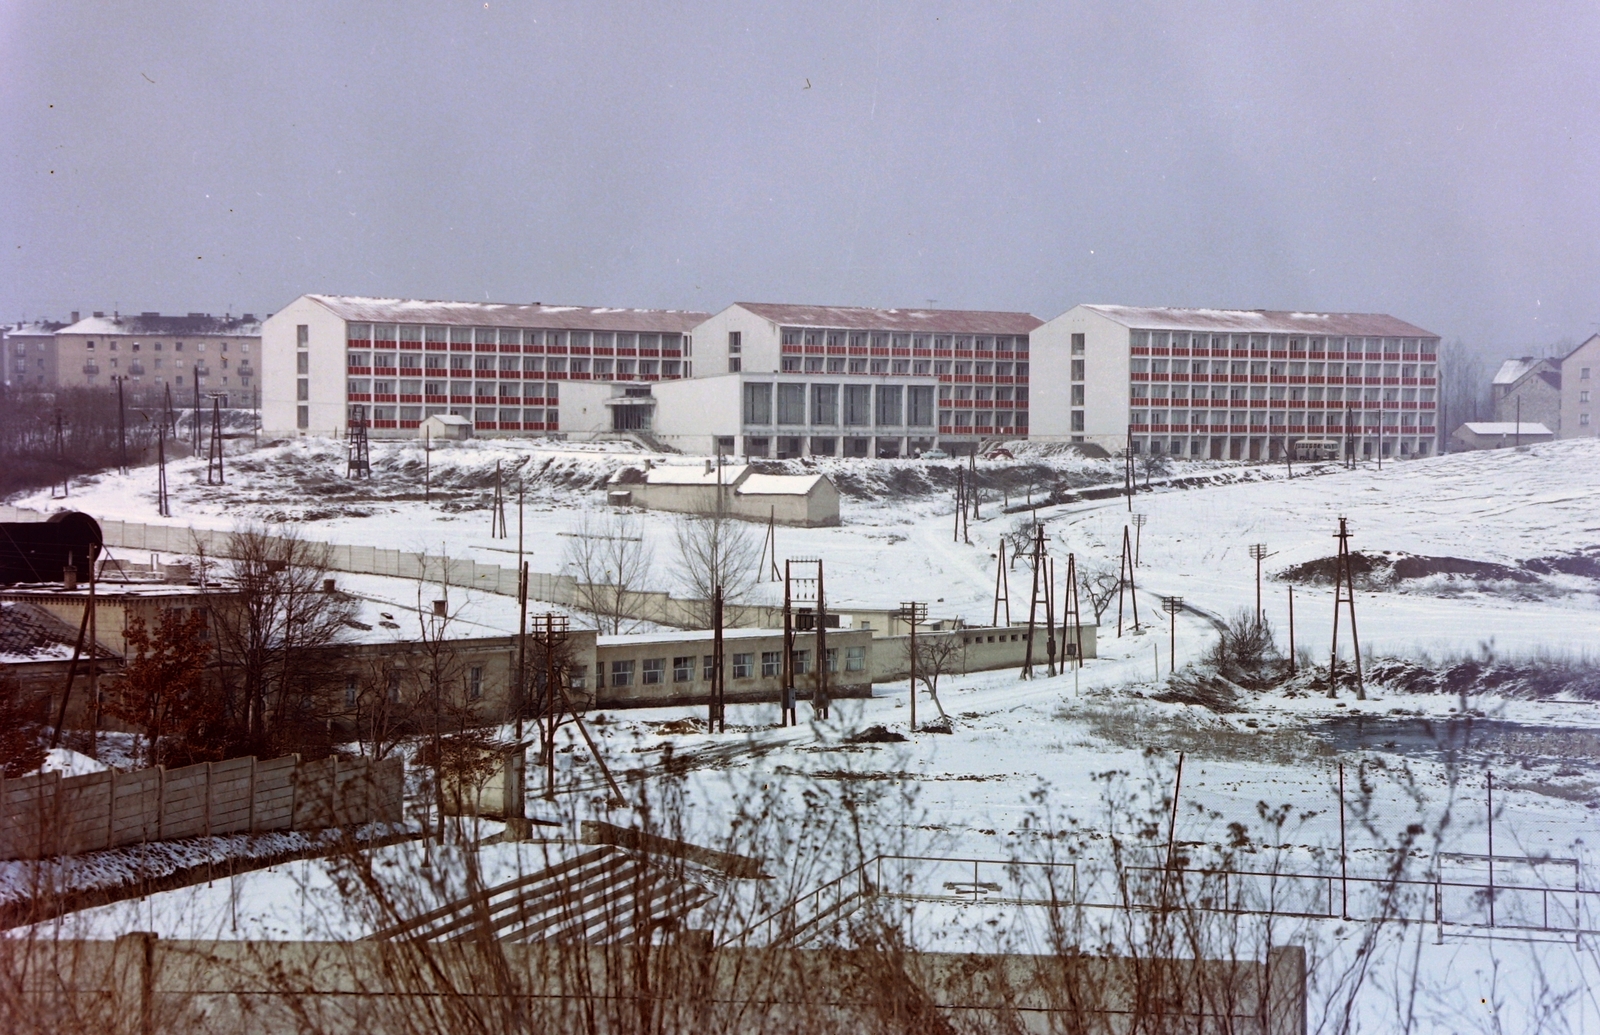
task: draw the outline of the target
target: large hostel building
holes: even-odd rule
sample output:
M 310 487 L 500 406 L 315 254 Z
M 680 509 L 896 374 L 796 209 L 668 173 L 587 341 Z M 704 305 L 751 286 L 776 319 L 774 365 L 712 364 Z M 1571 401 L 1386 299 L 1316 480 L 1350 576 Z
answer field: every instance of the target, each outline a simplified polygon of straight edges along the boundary
M 566 431 L 571 402 L 638 391 L 648 395 L 649 384 L 692 376 L 692 329 L 710 314 L 677 311 L 405 300 L 305 294 L 267 320 L 261 329 L 263 361 L 269 374 L 262 395 L 263 430 L 276 434 L 344 432 L 354 419 L 364 419 L 374 437 L 414 437 L 423 418 L 452 413 L 471 420 L 475 433 L 537 434 Z
M 1107 449 L 1218 459 L 1277 459 L 1289 451 L 1362 457 L 1427 456 L 1437 449 L 1438 335 L 1388 315 L 1255 311 L 1079 305 L 1044 325 L 1033 335 L 1035 383 L 1050 388 L 1035 395 L 1034 438 L 1095 444 Z

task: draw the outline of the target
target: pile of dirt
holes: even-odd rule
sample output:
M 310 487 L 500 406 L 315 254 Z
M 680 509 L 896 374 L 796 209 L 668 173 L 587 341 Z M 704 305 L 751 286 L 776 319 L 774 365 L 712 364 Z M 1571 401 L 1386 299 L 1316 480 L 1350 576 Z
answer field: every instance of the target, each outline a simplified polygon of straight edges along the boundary
M 693 717 L 687 717 L 653 724 L 655 733 L 659 735 L 676 735 L 706 733 L 708 728 L 703 720 Z
M 884 725 L 874 725 L 844 738 L 846 743 L 855 744 L 872 744 L 905 742 L 907 738 L 902 734 L 889 730 Z
M 1350 557 L 1351 574 L 1357 588 L 1368 591 L 1403 588 L 1402 584 L 1441 576 L 1448 582 L 1533 584 L 1539 582 L 1538 575 L 1527 569 L 1527 562 L 1520 568 L 1498 563 L 1454 557 L 1417 555 L 1400 552 L 1383 551 L 1379 553 L 1351 552 Z M 1275 580 L 1299 584 L 1332 585 L 1337 574 L 1338 556 L 1327 556 L 1286 568 L 1273 574 Z
M 1520 563 L 1522 568 L 1540 575 L 1561 574 L 1573 575 L 1600 580 L 1600 548 L 1590 548 L 1583 552 L 1529 559 Z
M 1241 688 L 1218 674 L 1190 669 L 1186 669 L 1169 677 L 1163 691 L 1149 695 L 1152 700 L 1167 703 L 1175 703 L 1201 706 L 1219 714 L 1240 711 L 1239 703 Z
M 934 734 L 944 734 L 949 735 L 954 733 L 954 726 L 952 720 L 947 716 L 942 716 L 919 727 L 919 732 Z
M 1453 696 L 1491 694 L 1504 697 L 1536 700 L 1562 696 L 1600 702 L 1600 667 L 1588 661 L 1559 658 L 1537 658 L 1523 661 L 1503 660 L 1489 656 L 1462 660 L 1440 665 L 1427 665 L 1411 660 L 1387 658 L 1376 661 L 1365 674 L 1368 681 L 1405 693 L 1439 693 Z

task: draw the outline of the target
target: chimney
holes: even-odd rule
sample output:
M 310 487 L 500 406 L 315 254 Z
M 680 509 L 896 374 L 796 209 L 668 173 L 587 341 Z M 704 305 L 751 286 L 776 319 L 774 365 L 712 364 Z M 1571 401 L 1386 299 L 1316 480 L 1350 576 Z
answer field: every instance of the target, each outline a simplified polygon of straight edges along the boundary
M 433 615 L 441 617 L 447 617 L 447 601 L 442 599 L 433 600 Z
M 94 311 L 92 315 L 95 318 L 104 318 L 104 314 L 103 311 Z
M 80 319 L 80 312 L 75 310 L 70 312 L 71 319 L 71 323 L 77 323 Z
M 76 590 L 78 586 L 78 573 L 75 566 L 70 565 L 64 568 L 62 581 L 64 590 Z
M 323 581 L 323 592 L 327 594 L 333 594 L 336 590 L 336 580 L 332 578 L 325 578 Z
M 707 459 L 705 462 L 705 474 L 709 475 L 713 472 L 714 466 L 711 460 Z

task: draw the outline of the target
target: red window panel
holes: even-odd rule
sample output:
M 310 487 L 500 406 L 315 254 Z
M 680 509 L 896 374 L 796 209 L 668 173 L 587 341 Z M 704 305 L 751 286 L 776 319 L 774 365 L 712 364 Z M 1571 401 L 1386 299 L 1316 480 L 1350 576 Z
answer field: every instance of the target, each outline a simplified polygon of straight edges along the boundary
M 398 422 L 394 420 L 372 420 L 371 425 L 376 429 L 396 429 L 398 426 Z
M 391 394 L 375 394 L 372 401 L 379 403 L 394 403 L 398 401 L 398 396 Z
M 416 429 L 420 427 L 420 421 L 414 420 L 403 420 L 398 422 L 399 428 L 402 429 Z

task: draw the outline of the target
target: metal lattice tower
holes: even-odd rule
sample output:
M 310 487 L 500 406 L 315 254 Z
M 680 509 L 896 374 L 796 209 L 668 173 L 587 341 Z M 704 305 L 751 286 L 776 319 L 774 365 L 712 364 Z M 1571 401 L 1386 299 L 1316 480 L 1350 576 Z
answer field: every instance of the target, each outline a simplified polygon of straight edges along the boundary
M 813 681 L 813 711 L 816 718 L 828 719 L 830 706 L 827 684 L 826 609 L 823 576 L 823 561 L 819 558 L 786 559 L 784 572 L 785 598 L 784 697 L 790 719 L 794 717 L 796 688 L 794 656 L 794 643 L 799 630 L 795 619 L 797 610 L 813 622 L 816 635 L 816 648 L 812 667 Z
M 1047 568 L 1043 525 L 1035 523 L 1032 554 L 1032 584 L 1024 661 L 1020 677 L 1027 680 L 1033 678 L 1034 650 L 1033 645 L 1037 624 L 1039 604 L 1045 604 L 1047 623 L 1053 624 L 1050 619 L 1050 599 L 1049 576 Z M 1054 675 L 1052 659 L 1050 675 Z
M 1075 555 L 1069 552 L 1062 605 L 1063 619 L 1062 629 L 1063 649 L 1072 648 L 1070 656 L 1074 658 L 1077 666 L 1083 667 L 1082 620 Z M 1063 669 L 1067 662 L 1063 657 Z M 1069 635 L 1069 624 L 1072 630 Z
M 1365 700 L 1365 696 L 1355 609 L 1355 599 L 1347 517 L 1340 516 L 1339 529 L 1335 536 L 1339 542 L 1335 579 L 1335 602 L 1329 677 L 1327 696 L 1332 698 L 1337 696 L 1339 615 L 1340 604 L 1347 605 L 1358 699 Z
M 999 543 L 993 612 L 991 625 L 1000 626 L 1000 617 L 1003 607 L 1006 625 L 1010 626 L 1009 595 L 1009 582 L 1006 567 L 1006 539 L 1002 536 Z
M 1124 597 L 1125 590 L 1131 601 L 1133 623 L 1131 631 L 1138 634 L 1142 629 L 1138 618 L 1134 557 L 1131 538 L 1128 528 L 1125 524 L 1119 575 L 1118 598 L 1118 635 L 1120 639 L 1123 631 Z
M 365 406 L 351 406 L 351 420 L 347 436 L 347 478 L 370 478 L 370 467 Z

